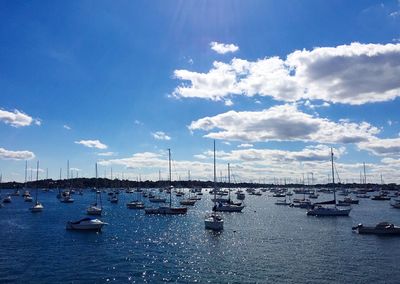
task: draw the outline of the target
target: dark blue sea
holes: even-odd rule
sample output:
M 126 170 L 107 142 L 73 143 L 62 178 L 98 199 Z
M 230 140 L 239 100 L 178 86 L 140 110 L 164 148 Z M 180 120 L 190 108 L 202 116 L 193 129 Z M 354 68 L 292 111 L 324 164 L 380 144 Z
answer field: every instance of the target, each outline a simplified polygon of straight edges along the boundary
M 260 196 L 246 196 L 245 202 L 246 206 L 242 213 L 224 213 L 225 229 L 220 234 L 204 230 L 204 214 L 212 208 L 209 193 L 205 192 L 201 200 L 183 216 L 157 216 L 145 215 L 143 210 L 128 210 L 125 205 L 137 195 L 121 192 L 118 204 L 111 204 L 107 199 L 107 195 L 103 195 L 104 215 L 100 218 L 109 224 L 100 233 L 69 231 L 65 229 L 66 222 L 85 217 L 86 208 L 94 199 L 94 194 L 88 190 L 82 196 L 74 194 L 75 202 L 70 204 L 59 203 L 55 192 L 40 192 L 38 197 L 45 207 L 44 212 L 33 214 L 27 210 L 33 204 L 24 202 L 22 197 L 13 197 L 13 202 L 0 209 L 0 283 L 156 283 L 169 282 L 190 283 L 194 282 L 229 283 L 400 283 L 400 238 L 357 234 L 352 232 L 351 227 L 359 223 L 374 225 L 381 221 L 389 221 L 400 225 L 400 210 L 391 208 L 388 201 L 375 201 L 361 198 L 359 205 L 354 205 L 349 217 L 324 218 L 307 216 L 304 209 L 275 205 L 273 196 L 267 192 Z M 7 192 L 3 190 L 2 197 Z

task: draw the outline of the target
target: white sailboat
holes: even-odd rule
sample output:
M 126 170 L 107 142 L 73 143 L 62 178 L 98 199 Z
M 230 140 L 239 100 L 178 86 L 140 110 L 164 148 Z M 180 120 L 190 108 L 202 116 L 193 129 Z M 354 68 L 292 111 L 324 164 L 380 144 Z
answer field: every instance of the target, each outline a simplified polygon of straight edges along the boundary
M 223 230 L 224 222 L 224 221 L 220 215 L 216 213 L 214 209 L 216 206 L 216 191 L 217 193 L 216 184 L 216 166 L 215 147 L 215 139 L 214 141 L 214 203 L 213 210 L 210 214 L 206 215 L 204 222 L 205 224 L 205 229 L 211 229 L 209 230 L 219 231 Z
M 351 210 L 351 208 L 345 209 L 341 209 L 337 208 L 336 202 L 336 198 L 335 181 L 334 176 L 333 151 L 331 147 L 331 158 L 332 178 L 334 197 L 334 207 L 325 207 L 321 205 L 314 205 L 314 208 L 309 209 L 307 213 L 307 215 L 314 216 L 349 216 L 349 214 Z
M 148 214 L 160 214 L 169 215 L 186 214 L 187 212 L 187 207 L 172 207 L 172 188 L 171 183 L 172 179 L 171 170 L 171 153 L 170 149 L 168 149 L 169 165 L 169 180 L 170 184 L 169 197 L 169 206 L 162 206 L 158 208 L 145 208 L 145 213 Z
M 102 205 L 101 190 L 96 190 L 95 197 L 95 203 L 94 203 L 87 208 L 87 210 L 86 210 L 88 215 L 97 215 L 97 216 L 102 214 Z M 95 166 L 96 180 L 96 189 L 97 187 L 97 181 L 98 177 L 97 162 Z M 98 205 L 98 201 L 99 203 L 101 205 Z
M 35 203 L 33 207 L 29 208 L 29 210 L 33 213 L 41 212 L 44 208 L 42 204 L 38 201 L 38 181 L 39 165 L 39 161 L 37 161 L 36 181 L 35 201 Z

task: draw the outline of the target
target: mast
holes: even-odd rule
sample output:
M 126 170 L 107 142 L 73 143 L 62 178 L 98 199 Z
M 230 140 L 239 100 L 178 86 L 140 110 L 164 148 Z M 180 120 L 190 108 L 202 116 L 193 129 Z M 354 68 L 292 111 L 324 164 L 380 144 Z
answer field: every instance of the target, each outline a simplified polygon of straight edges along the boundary
M 170 191 L 170 198 L 169 203 L 171 209 L 172 201 L 172 191 L 171 186 L 172 182 L 171 165 L 171 153 L 170 148 L 168 148 L 168 152 L 169 164 L 169 181 L 170 189 L 169 187 Z
M 36 178 L 36 187 L 35 200 L 35 204 L 39 203 L 38 202 L 38 183 L 39 167 L 39 161 L 37 161 L 37 165 Z
M 334 153 L 333 155 L 333 150 L 331 147 L 331 164 L 332 176 L 332 180 L 334 195 L 335 207 L 336 205 L 336 194 L 335 185 L 334 170 L 333 157 Z
M 230 195 L 231 191 L 230 186 L 230 163 L 228 163 L 228 190 L 229 194 L 228 199 L 230 202 Z
M 214 185 L 214 206 L 216 202 L 216 162 L 215 145 L 215 141 L 214 139 L 213 146 L 213 162 L 214 166 L 213 169 L 214 181 L 213 179 Z
M 365 162 L 363 163 L 364 177 L 364 184 L 366 184 L 366 171 Z
M 25 162 L 25 171 L 24 186 L 26 189 L 27 185 L 27 159 Z

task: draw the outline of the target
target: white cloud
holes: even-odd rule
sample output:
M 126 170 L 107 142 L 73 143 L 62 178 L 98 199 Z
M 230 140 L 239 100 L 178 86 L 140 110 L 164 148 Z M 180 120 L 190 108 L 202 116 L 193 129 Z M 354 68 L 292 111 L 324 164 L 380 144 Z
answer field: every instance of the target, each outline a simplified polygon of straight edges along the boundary
M 165 133 L 161 131 L 156 131 L 158 132 L 151 133 L 153 137 L 154 138 L 158 140 L 171 140 L 171 137 L 166 134 Z
M 71 127 L 65 124 L 64 126 L 63 124 L 63 128 L 69 130 L 71 130 Z
M 117 153 L 111 152 L 103 152 L 96 154 L 99 156 L 112 156 L 116 154 Z
M 143 123 L 142 122 L 138 120 L 134 120 L 134 124 L 139 125 L 143 125 Z
M 230 52 L 232 53 L 235 52 L 239 50 L 239 47 L 233 44 L 226 44 L 215 42 L 211 42 L 210 45 L 211 49 L 220 54 L 224 54 Z
M 29 151 L 15 151 L 7 150 L 3 148 L 0 148 L 0 159 L 22 160 L 29 160 L 35 158 L 35 154 L 33 152 Z
M 98 140 L 81 140 L 79 141 L 75 141 L 74 143 L 82 145 L 86 147 L 92 148 L 103 149 L 107 149 L 108 146 L 102 143 Z
M 386 156 L 387 155 L 400 157 L 400 138 L 384 139 L 376 138 L 374 138 L 364 142 L 357 144 L 360 149 L 369 151 L 376 155 Z
M 16 109 L 12 112 L 1 109 L 0 110 L 0 121 L 2 121 L 5 123 L 17 128 L 20 127 L 28 126 L 32 124 L 35 124 L 39 126 L 41 125 L 41 120 L 39 119 L 35 119 L 28 115 Z
M 246 148 L 253 147 L 253 144 L 245 143 L 239 145 L 236 147 L 241 148 Z
M 267 96 L 279 101 L 293 102 L 300 100 L 321 100 L 326 102 L 356 105 L 393 100 L 400 95 L 400 83 L 398 79 L 400 72 L 400 44 L 368 44 L 354 43 L 333 47 L 317 47 L 310 51 L 306 50 L 298 50 L 288 55 L 285 60 L 278 57 L 267 57 L 253 62 L 235 58 L 230 63 L 214 62 L 213 67 L 206 73 L 201 73 L 185 70 L 174 70 L 174 77 L 183 81 L 174 91 L 172 95 L 176 97 L 189 98 L 201 98 L 216 101 L 224 101 L 235 95 L 256 96 Z
M 375 134 L 379 133 L 379 129 L 366 122 L 355 123 L 344 120 L 338 122 L 334 122 L 324 118 L 315 117 L 309 114 L 304 113 L 298 110 L 296 105 L 291 105 L 287 104 L 272 107 L 262 111 L 242 111 L 244 112 L 231 111 L 211 117 L 205 117 L 191 123 L 189 127 L 191 131 L 198 130 L 202 130 L 210 132 L 204 136 L 207 137 L 217 139 L 251 142 L 270 141 L 308 141 L 324 143 L 356 143 L 370 140 Z

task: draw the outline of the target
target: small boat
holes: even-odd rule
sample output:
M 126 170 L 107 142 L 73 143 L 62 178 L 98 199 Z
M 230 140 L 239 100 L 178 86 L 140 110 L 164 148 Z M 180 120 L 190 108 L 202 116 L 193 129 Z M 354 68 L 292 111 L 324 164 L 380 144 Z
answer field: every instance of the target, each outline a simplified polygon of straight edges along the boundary
M 390 200 L 391 198 L 386 196 L 385 194 L 381 194 L 377 195 L 373 196 L 372 195 L 371 200 L 376 200 L 383 201 Z
M 88 215 L 101 215 L 102 213 L 102 208 L 97 206 L 96 202 L 95 204 L 92 205 L 87 208 L 87 210 L 86 210 Z
M 40 202 L 36 201 L 34 206 L 28 209 L 33 213 L 34 213 L 43 211 L 44 207 L 43 206 Z
M 205 229 L 216 231 L 219 231 L 223 230 L 224 221 L 223 221 L 222 217 L 217 214 L 214 212 L 210 213 L 212 214 L 206 215 L 205 220 Z
M 391 203 L 390 205 L 394 208 L 400 209 L 400 202 L 398 201 L 395 203 Z
M 309 210 L 307 213 L 308 216 L 349 216 L 349 214 L 351 210 L 351 208 L 347 209 L 340 209 L 336 207 L 324 207 L 320 205 L 317 205 L 317 206 Z
M 172 195 L 171 174 L 171 152 L 169 148 L 168 151 L 169 171 L 169 182 L 170 186 L 169 187 L 169 206 L 161 206 L 158 208 L 145 208 L 145 214 L 156 214 L 169 215 L 186 214 L 188 209 L 186 208 L 188 207 L 172 207 Z
M 74 201 L 74 200 L 71 196 L 70 194 L 65 194 L 67 195 L 62 196 L 60 200 L 60 202 L 65 203 L 73 203 Z
M 20 195 L 20 191 L 17 189 L 10 195 L 15 196 L 19 196 Z
M 33 200 L 33 198 L 29 195 L 25 196 L 24 197 L 24 201 L 27 202 L 32 202 Z
M 192 199 L 183 199 L 185 200 L 181 200 L 180 203 L 181 205 L 194 206 L 196 202 L 196 200 Z
M 216 213 L 214 209 L 216 206 L 216 200 L 215 202 L 217 189 L 216 188 L 216 168 L 215 143 L 215 139 L 214 142 L 214 203 L 213 212 L 210 214 L 205 216 L 204 225 L 205 223 L 205 229 L 213 230 L 215 231 L 219 231 L 223 230 L 224 225 L 224 221 L 221 216 Z M 230 174 L 230 168 L 228 163 L 228 177 Z
M 368 234 L 389 235 L 400 235 L 400 227 L 396 226 L 393 224 L 386 222 L 382 222 L 373 227 L 369 227 L 362 224 L 358 224 L 357 226 L 353 227 L 352 228 L 352 229 L 360 234 Z
M 111 196 L 110 201 L 112 203 L 118 203 L 118 196 L 115 194 Z
M 291 205 L 291 203 L 286 201 L 287 200 L 277 200 L 275 203 L 275 205 L 283 205 L 287 206 Z
M 37 161 L 36 179 L 36 183 L 35 200 L 35 205 L 28 209 L 33 213 L 42 212 L 44 208 L 44 206 L 39 202 L 38 197 L 38 185 L 37 187 L 38 181 L 39 163 L 39 161 Z
M 351 208 L 341 209 L 336 207 L 336 196 L 334 168 L 333 155 L 333 151 L 331 147 L 331 161 L 332 179 L 334 198 L 333 202 L 334 206 L 335 207 L 326 207 L 322 206 L 322 203 L 317 205 L 315 204 L 307 211 L 307 215 L 310 216 L 349 216 L 350 211 L 352 210 Z M 325 204 L 329 204 L 326 201 Z
M 10 195 L 7 196 L 3 199 L 3 203 L 11 203 L 12 200 Z
M 144 203 L 140 201 L 135 200 L 133 201 L 132 201 L 126 204 L 127 208 L 130 209 L 144 209 L 145 207 Z
M 187 212 L 187 208 L 185 207 L 172 207 L 162 206 L 164 207 L 154 208 L 145 208 L 145 213 L 148 214 L 152 214 L 171 215 L 186 214 Z
M 343 199 L 345 200 L 338 200 L 338 205 L 343 204 L 359 204 L 359 200 L 355 199 L 350 198 L 352 197 L 347 197 L 345 198 Z
M 162 198 L 158 196 L 152 196 L 154 197 L 149 197 L 149 201 L 153 203 L 164 203 L 166 202 L 166 198 Z
M 66 225 L 66 229 L 69 230 L 82 230 L 91 231 L 89 230 L 96 231 L 100 231 L 103 226 L 108 224 L 98 219 L 85 218 L 81 219 L 81 220 L 73 222 L 74 221 L 68 221 Z

